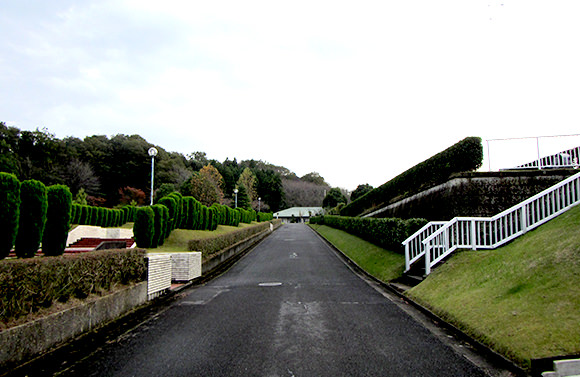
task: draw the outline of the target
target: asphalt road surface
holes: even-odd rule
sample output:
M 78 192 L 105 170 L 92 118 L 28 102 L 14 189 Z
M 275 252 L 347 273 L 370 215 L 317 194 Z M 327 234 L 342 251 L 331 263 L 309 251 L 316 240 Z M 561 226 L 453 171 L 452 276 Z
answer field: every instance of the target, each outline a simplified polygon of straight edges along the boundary
M 487 376 L 485 372 L 402 309 L 401 304 L 374 288 L 358 276 L 306 225 L 285 225 L 268 237 L 227 272 L 204 285 L 186 290 L 166 308 L 67 371 L 62 375 L 103 376 L 390 376 Z

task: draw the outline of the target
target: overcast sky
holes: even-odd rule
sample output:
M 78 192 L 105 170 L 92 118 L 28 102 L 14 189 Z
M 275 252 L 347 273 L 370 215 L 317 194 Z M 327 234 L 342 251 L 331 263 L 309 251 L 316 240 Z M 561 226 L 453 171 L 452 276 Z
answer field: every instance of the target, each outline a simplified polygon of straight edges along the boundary
M 0 121 L 22 129 L 46 128 L 58 137 L 95 135 L 137 134 L 167 150 L 186 154 L 201 150 L 213 159 L 259 159 L 288 168 L 300 176 L 316 170 L 332 185 L 352 190 L 364 182 L 376 186 L 467 136 L 482 136 L 487 154 L 487 139 L 580 133 L 580 0 L 482 0 L 278 1 L 104 0 L 100 1 L 38 0 L 5 0 L 0 3 Z M 527 162 L 536 155 L 536 141 L 522 143 L 490 142 L 492 169 Z M 542 152 L 557 139 L 556 151 L 580 144 L 579 137 L 542 140 Z

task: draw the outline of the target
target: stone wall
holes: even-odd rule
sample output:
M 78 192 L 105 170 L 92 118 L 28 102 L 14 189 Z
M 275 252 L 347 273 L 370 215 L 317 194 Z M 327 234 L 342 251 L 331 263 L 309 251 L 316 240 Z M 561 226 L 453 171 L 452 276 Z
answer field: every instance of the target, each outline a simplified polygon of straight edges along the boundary
M 550 170 L 491 172 L 482 173 L 476 172 L 459 174 L 454 176 L 447 182 L 390 204 L 383 208 L 370 213 L 366 216 L 375 217 L 424 218 L 431 220 L 448 220 L 458 216 L 493 216 L 550 187 L 568 177 L 578 172 L 578 170 L 570 169 L 566 170 Z

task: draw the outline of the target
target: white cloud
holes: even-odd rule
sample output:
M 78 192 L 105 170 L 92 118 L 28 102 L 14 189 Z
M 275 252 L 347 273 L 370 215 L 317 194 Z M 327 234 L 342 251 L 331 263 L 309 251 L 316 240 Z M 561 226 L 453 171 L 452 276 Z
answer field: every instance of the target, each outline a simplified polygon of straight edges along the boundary
M 467 136 L 490 138 L 576 133 L 579 117 L 580 59 L 574 48 L 580 27 L 575 18 L 580 7 L 575 0 L 525 0 L 365 1 L 358 4 L 345 1 L 248 2 L 132 1 L 80 2 L 59 1 L 47 7 L 0 6 L 1 22 L 9 28 L 6 40 L 0 45 L 0 64 L 0 114 L 23 129 L 45 126 L 60 137 L 98 134 L 137 133 L 167 149 L 182 152 L 205 151 L 210 158 L 263 159 L 295 170 L 299 176 L 316 170 L 332 184 L 352 189 L 365 182 L 377 185 Z

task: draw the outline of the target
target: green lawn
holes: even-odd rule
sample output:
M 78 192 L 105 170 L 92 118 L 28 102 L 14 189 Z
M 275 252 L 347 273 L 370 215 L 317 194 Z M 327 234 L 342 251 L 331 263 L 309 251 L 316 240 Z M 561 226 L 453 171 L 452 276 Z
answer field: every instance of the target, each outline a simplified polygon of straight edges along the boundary
M 407 292 L 408 296 L 426 306 L 444 318 L 503 354 L 527 367 L 531 359 L 580 353 L 580 205 L 555 219 L 523 236 L 506 246 L 492 251 L 461 251 L 435 270 L 425 281 Z
M 317 232 L 345 254 L 367 272 L 382 281 L 387 282 L 401 276 L 404 269 L 405 260 L 403 255 L 383 249 L 369 242 L 340 230 L 335 229 L 324 225 L 309 225 Z
M 159 253 L 166 252 L 179 252 L 188 251 L 188 241 L 195 239 L 214 237 L 226 233 L 238 230 L 242 228 L 251 226 L 257 223 L 248 224 L 244 223 L 240 223 L 238 227 L 230 226 L 218 225 L 218 227 L 215 231 L 203 230 L 194 230 L 176 229 L 172 231 L 169 237 L 165 240 L 164 245 L 154 249 L 148 249 L 149 252 Z

